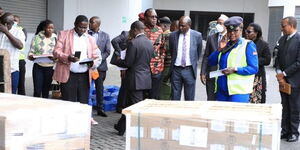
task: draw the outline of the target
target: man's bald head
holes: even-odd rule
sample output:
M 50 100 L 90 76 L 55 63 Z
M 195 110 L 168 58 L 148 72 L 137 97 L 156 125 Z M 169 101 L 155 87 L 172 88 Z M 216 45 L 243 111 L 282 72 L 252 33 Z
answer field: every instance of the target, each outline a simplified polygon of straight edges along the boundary
M 190 28 L 192 24 L 191 18 L 188 16 L 182 16 L 179 21 L 179 29 L 181 33 L 185 34 Z
M 89 22 L 89 26 L 90 30 L 95 31 L 93 32 L 98 32 L 100 28 L 101 22 L 100 18 L 98 16 L 94 16 L 90 18 Z

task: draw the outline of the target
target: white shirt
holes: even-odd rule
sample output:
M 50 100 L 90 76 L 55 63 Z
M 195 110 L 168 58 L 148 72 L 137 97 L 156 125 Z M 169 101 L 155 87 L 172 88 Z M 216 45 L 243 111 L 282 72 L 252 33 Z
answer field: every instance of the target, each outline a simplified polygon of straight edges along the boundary
M 88 54 L 87 55 L 88 50 L 88 46 L 86 45 L 90 42 L 89 41 L 87 33 L 85 33 L 79 37 L 79 36 L 75 31 L 74 33 L 73 46 L 74 49 L 73 52 L 74 55 L 76 51 L 80 51 L 81 52 L 79 61 L 78 61 L 74 63 L 72 62 L 70 67 L 70 71 L 74 73 L 83 73 L 87 71 L 88 71 L 88 66 L 85 64 L 79 64 L 79 62 L 87 58 Z
M 297 32 L 297 31 L 293 33 L 289 35 L 288 34 L 287 40 L 288 40 L 294 36 Z
M 0 32 L 0 49 L 4 49 L 8 50 L 8 51 L 10 55 L 11 69 L 11 73 L 17 71 L 19 71 L 19 49 L 13 46 L 12 44 L 6 35 L 2 32 Z M 13 36 L 21 41 L 23 45 L 23 48 L 25 45 L 25 35 L 23 31 L 18 29 L 14 26 L 12 26 L 12 27 L 9 31 Z
M 177 57 L 175 62 L 175 66 L 182 66 L 181 62 L 182 58 L 183 42 L 184 34 L 180 33 L 178 42 L 178 46 Z M 186 40 L 186 66 L 191 66 L 190 55 L 190 29 L 189 29 L 186 34 L 185 36 Z

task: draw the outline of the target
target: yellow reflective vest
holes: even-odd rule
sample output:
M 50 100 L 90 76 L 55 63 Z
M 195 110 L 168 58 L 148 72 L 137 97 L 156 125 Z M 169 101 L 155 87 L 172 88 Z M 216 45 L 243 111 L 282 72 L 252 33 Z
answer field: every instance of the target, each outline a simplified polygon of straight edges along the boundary
M 25 44 L 24 42 L 23 48 L 19 50 L 19 60 L 25 60 L 25 51 L 24 53 L 25 49 Z M 17 29 L 21 30 L 23 33 L 23 27 L 22 27 L 18 25 L 17 26 L 16 25 Z
M 240 75 L 236 73 L 232 73 L 232 74 L 227 75 L 227 83 L 229 95 L 242 94 L 247 94 L 252 93 L 253 89 L 254 77 L 256 75 Z M 246 49 L 249 40 L 245 40 L 244 38 L 241 38 L 242 42 L 236 47 L 231 50 L 228 56 L 227 61 L 227 67 L 232 67 L 234 68 L 243 67 L 247 66 Z M 223 53 L 220 53 L 218 57 L 218 61 L 220 61 L 221 55 Z M 217 83 L 217 78 L 216 81 Z

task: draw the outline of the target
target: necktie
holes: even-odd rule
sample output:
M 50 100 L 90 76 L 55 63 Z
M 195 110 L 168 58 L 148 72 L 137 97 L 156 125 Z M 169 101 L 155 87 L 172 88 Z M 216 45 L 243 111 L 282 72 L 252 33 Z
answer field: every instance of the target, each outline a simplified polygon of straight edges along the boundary
M 184 68 L 186 65 L 186 37 L 184 34 L 182 49 L 182 55 L 181 64 Z

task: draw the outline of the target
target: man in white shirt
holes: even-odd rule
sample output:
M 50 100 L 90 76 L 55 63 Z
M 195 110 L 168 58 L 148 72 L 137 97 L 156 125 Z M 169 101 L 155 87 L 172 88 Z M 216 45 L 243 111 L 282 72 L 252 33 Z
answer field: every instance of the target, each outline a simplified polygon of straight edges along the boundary
M 75 25 L 74 29 L 69 30 L 61 31 L 59 35 L 58 40 L 53 52 L 54 57 L 58 59 L 54 73 L 53 79 L 61 83 L 61 87 L 62 99 L 70 101 L 83 103 L 86 104 L 88 103 L 89 91 L 90 86 L 89 82 L 91 78 L 91 69 L 96 69 L 101 61 L 95 60 L 102 57 L 98 52 L 100 51 L 97 46 L 94 38 L 87 33 L 88 21 L 87 17 L 82 15 L 78 15 L 76 19 L 74 25 Z M 94 60 L 94 65 L 83 63 L 81 63 L 88 59 Z M 76 56 L 77 53 L 81 55 Z
M 14 18 L 12 13 L 6 12 L 8 13 L 3 14 L 0 21 L 0 49 L 5 49 L 9 52 L 10 56 L 11 66 L 11 77 L 12 93 L 15 94 L 17 90 L 19 78 L 19 50 L 22 49 L 25 44 L 25 36 L 23 32 L 15 27 L 14 24 Z
M 195 84 L 197 73 L 198 61 L 200 57 L 202 46 L 202 34 L 194 30 L 190 29 L 192 22 L 189 16 L 182 16 L 179 21 L 179 31 L 171 32 L 169 39 L 169 46 L 172 56 L 171 66 L 170 70 L 172 74 L 171 77 L 171 100 L 180 100 L 181 96 L 182 87 L 184 86 L 184 94 L 185 100 L 194 100 L 195 94 Z

